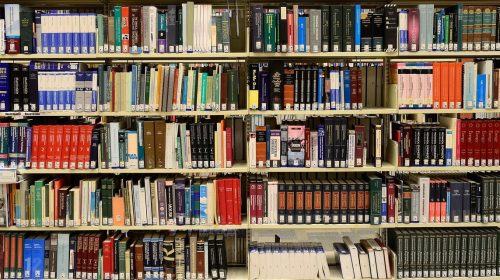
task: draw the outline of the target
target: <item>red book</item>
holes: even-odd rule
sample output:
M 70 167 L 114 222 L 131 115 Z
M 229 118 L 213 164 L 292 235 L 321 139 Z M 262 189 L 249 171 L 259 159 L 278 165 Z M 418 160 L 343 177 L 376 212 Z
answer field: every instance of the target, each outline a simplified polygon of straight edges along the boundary
M 355 67 L 354 69 L 353 67 L 350 72 L 351 77 L 350 81 L 351 91 L 351 109 L 353 110 L 357 110 L 358 108 L 357 94 L 358 92 L 358 82 L 357 80 L 358 78 Z
M 240 180 L 236 178 L 232 178 L 234 179 L 228 179 L 231 181 L 233 190 L 233 205 L 234 203 L 233 210 L 234 224 L 241 224 L 241 195 L 240 184 Z
M 441 187 L 442 193 L 441 191 L 440 210 L 440 219 L 441 223 L 442 223 L 446 222 L 447 212 L 447 202 L 446 202 L 448 195 L 447 197 L 447 192 L 449 192 L 449 191 L 447 187 L 447 181 L 443 180 L 440 181 L 441 185 Z
M 486 151 L 486 157 L 487 165 L 492 167 L 494 162 L 493 151 L 497 142 L 493 142 L 494 136 L 494 120 L 487 120 L 487 131 L 487 138 L 485 147 Z
M 420 31 L 419 29 L 420 25 L 419 20 L 419 10 L 416 8 L 410 8 L 412 9 L 408 9 L 408 47 L 409 51 L 413 51 L 414 52 L 419 50 L 419 35 Z
M 363 86 L 362 73 L 361 69 L 357 68 L 356 72 L 357 78 L 357 109 L 363 109 Z
M 39 151 L 38 153 L 39 147 L 39 142 L 40 126 L 37 125 L 32 127 L 32 136 L 31 155 L 31 168 L 35 169 L 39 167 L 39 161 L 38 157 Z
M 305 167 L 311 167 L 311 152 L 310 133 L 310 128 L 305 128 L 305 137 L 304 135 L 305 141 L 305 156 L 304 154 L 305 162 Z
M 6 41 L 6 53 L 9 54 L 19 54 L 20 52 L 20 39 L 18 38 L 7 38 Z
M 88 169 L 90 168 L 90 156 L 91 150 L 92 134 L 94 127 L 93 125 L 88 125 L 84 127 L 86 128 L 85 136 L 84 156 L 83 160 L 84 166 L 83 168 Z
M 227 224 L 234 224 L 234 196 L 232 183 L 230 179 L 222 179 L 225 191 L 225 200 L 227 217 Z
M 395 195 L 396 189 L 394 181 L 391 178 L 387 183 L 387 207 L 388 223 L 395 223 L 395 215 L 396 211 L 395 206 Z
M 79 127 L 78 125 L 74 125 L 72 126 L 71 127 L 71 143 L 69 153 L 69 168 L 74 169 L 78 168 L 77 167 L 77 160 L 79 141 Z
M 473 166 L 474 164 L 474 153 L 475 149 L 474 138 L 474 134 L 475 125 L 473 121 L 474 120 L 467 120 L 466 134 L 466 138 L 465 145 L 467 153 L 467 166 Z
M 63 169 L 65 169 L 69 168 L 70 156 L 71 145 L 72 133 L 72 126 L 70 125 L 64 125 L 63 128 L 63 142 L 61 154 L 61 165 Z
M 40 126 L 38 145 L 38 168 L 42 169 L 46 168 L 47 144 L 48 146 L 48 126 L 44 125 Z
M 177 108 L 176 103 L 177 105 L 177 96 L 178 80 L 179 70 L 180 69 L 176 68 L 174 74 L 174 82 L 173 91 L 174 89 L 172 101 L 173 109 L 175 109 Z M 214 108 L 211 109 L 214 110 Z
M 448 63 L 448 72 L 449 70 L 448 77 L 448 108 L 451 109 L 455 109 L 455 102 L 456 96 L 455 98 L 456 89 L 455 91 L 456 83 L 455 79 L 456 77 L 456 72 L 455 74 L 456 68 L 455 63 Z
M 76 157 L 77 163 L 76 168 L 78 169 L 82 169 L 84 168 L 84 164 L 86 149 L 86 145 L 87 141 L 86 138 L 86 133 L 87 129 L 85 125 L 80 125 L 78 126 L 79 130 L 78 140 L 77 147 L 77 159 Z
M 494 159 L 493 165 L 496 166 L 500 165 L 500 145 L 498 145 L 498 144 L 500 140 L 500 121 L 496 120 L 494 120 L 493 123 L 494 128 L 493 139 L 493 144 L 492 142 L 493 148 L 493 161 Z
M 4 241 L 4 234 L 0 234 L 0 279 L 3 275 L 4 271 Z
M 264 182 L 261 181 L 257 182 L 256 199 L 256 210 L 257 222 L 258 224 L 262 224 L 263 222 L 263 202 L 264 190 L 263 183 Z
M 121 21 L 122 25 L 121 29 L 122 39 L 122 45 L 121 50 L 122 48 L 122 53 L 129 53 L 129 43 L 130 29 L 129 22 L 130 24 L 129 18 L 130 20 L 129 13 L 129 7 L 127 6 L 122 6 L 121 11 L 122 18 Z
M 429 191 L 430 194 L 429 199 L 429 221 L 430 223 L 434 223 L 436 221 L 435 216 L 436 218 L 436 210 L 435 212 L 436 206 L 436 181 L 434 180 L 430 180 Z
M 220 179 L 216 181 L 217 193 L 217 203 L 218 209 L 217 214 L 218 220 L 218 224 L 223 224 L 221 225 L 227 224 L 227 211 L 226 204 L 227 206 L 226 199 L 225 190 L 224 179 Z
M 441 88 L 440 90 L 441 94 L 440 99 L 441 103 L 440 108 L 443 109 L 448 109 L 449 93 L 449 86 L 447 81 L 449 80 L 449 70 L 451 63 L 448 63 L 444 62 L 442 63 L 441 64 L 441 84 L 440 82 Z
M 77 238 L 77 242 L 76 259 L 75 269 L 76 271 L 75 275 L 76 275 L 75 279 L 79 279 L 81 278 L 82 268 L 82 260 L 83 240 L 83 234 L 79 234 Z
M 433 78 L 432 76 L 433 82 L 433 108 L 435 109 L 439 109 L 441 105 L 441 67 L 442 63 L 436 62 L 434 63 L 433 64 Z
M 256 194 L 257 184 L 255 181 L 251 181 L 249 185 L 249 189 L 250 205 L 250 222 L 251 224 L 255 224 L 257 223 L 256 210 Z
M 473 120 L 472 123 L 474 123 L 474 127 L 472 129 L 474 130 L 473 141 L 474 148 L 473 159 L 474 159 L 473 164 L 475 166 L 480 166 L 481 160 L 481 142 L 482 144 L 481 135 L 481 129 L 482 125 L 481 124 L 481 120 Z
M 455 99 L 455 108 L 459 109 L 462 108 L 462 86 L 463 74 L 462 70 L 463 66 L 463 62 L 456 62 L 455 64 L 454 62 L 455 70 L 455 95 L 454 93 Z
M 87 270 L 88 262 L 88 258 L 89 238 L 89 234 L 84 234 L 83 238 L 82 255 L 81 253 L 82 261 L 82 277 L 83 279 L 87 279 L 87 275 L 88 269 Z
M 114 240 L 113 236 L 109 236 L 104 242 L 103 240 L 103 253 L 102 251 L 103 259 L 103 269 L 102 271 L 104 280 L 111 280 L 114 270 L 114 259 L 113 261 L 114 253 Z
M 59 202 L 58 195 L 60 188 L 64 187 L 65 181 L 63 177 L 55 180 L 54 181 L 54 221 L 50 221 L 51 225 L 51 226 L 56 225 L 57 225 L 57 221 L 59 220 L 59 206 L 60 208 Z
M 62 158 L 61 158 L 63 146 L 63 139 L 64 127 L 63 125 L 59 125 L 57 126 L 56 127 L 55 143 L 54 156 L 54 168 L 58 169 L 62 168 Z
M 488 158 L 487 156 L 488 152 L 489 145 L 488 138 L 488 124 L 489 120 L 480 120 L 481 129 L 481 133 L 480 154 L 480 165 L 483 166 L 487 166 Z
M 232 128 L 230 127 L 226 127 L 226 151 L 226 168 L 231 168 L 232 166 L 233 160 L 232 133 Z
M 289 10 L 287 13 L 287 51 L 290 52 L 294 52 L 294 15 L 292 10 Z
M 4 257 L 4 262 L 3 267 L 7 268 L 8 266 L 9 268 L 10 258 L 10 235 L 8 234 L 7 233 L 4 237 L 4 253 L 3 251 Z M 3 277 L 1 278 L 5 279 L 8 279 L 10 276 L 7 271 L 4 270 Z
M 55 149 L 56 139 L 56 125 L 49 125 L 48 128 L 47 144 L 46 153 L 46 159 L 45 166 L 50 169 L 54 168 Z

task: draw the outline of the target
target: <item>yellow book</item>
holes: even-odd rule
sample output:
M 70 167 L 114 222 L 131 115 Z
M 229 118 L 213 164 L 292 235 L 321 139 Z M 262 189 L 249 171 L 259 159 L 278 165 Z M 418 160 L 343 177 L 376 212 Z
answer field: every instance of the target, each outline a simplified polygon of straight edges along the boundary
M 196 98 L 196 110 L 203 110 L 202 103 L 202 79 L 203 73 L 199 72 L 197 76 L 197 80 L 196 85 L 197 83 Z
M 163 67 L 162 65 L 158 65 L 158 68 L 156 74 L 156 78 L 154 86 L 156 88 L 155 89 L 154 110 L 158 110 L 159 107 L 160 109 L 161 103 L 162 88 L 163 82 Z
M 257 90 L 249 90 L 248 93 L 249 98 L 248 99 L 248 108 L 253 110 L 257 110 L 258 109 L 259 95 L 259 91 Z

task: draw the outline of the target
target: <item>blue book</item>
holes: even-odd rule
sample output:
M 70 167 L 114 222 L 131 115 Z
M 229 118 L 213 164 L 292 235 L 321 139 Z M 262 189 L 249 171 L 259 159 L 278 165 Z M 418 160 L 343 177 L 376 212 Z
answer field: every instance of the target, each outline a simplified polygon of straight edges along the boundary
M 58 31 L 56 35 L 57 41 L 57 53 L 65 53 L 65 34 L 63 33 L 61 28 L 57 28 Z M 62 26 L 64 23 L 64 14 L 57 14 L 55 18 L 56 20 L 56 26 Z
M 45 248 L 46 236 L 42 235 L 32 239 L 33 244 L 32 242 L 31 264 L 31 270 L 30 274 L 31 274 L 30 278 L 37 279 L 43 279 L 44 275 L 44 262 Z
M 57 34 L 54 32 L 50 32 L 49 34 L 50 38 L 48 41 L 49 45 L 48 44 L 49 49 L 49 53 L 57 53 Z M 56 18 L 55 20 L 56 15 L 52 13 L 49 13 L 48 18 L 48 24 L 52 26 L 52 28 L 55 23 Z
M 10 103 L 11 81 L 11 64 L 7 63 L 0 63 L 0 111 L 6 112 L 5 111 L 10 111 Z
M 324 167 L 324 156 L 325 132 L 324 125 L 320 124 L 317 128 L 318 132 L 318 167 Z
M 438 20 L 437 18 L 438 24 L 437 22 L 438 26 L 438 50 L 444 50 L 444 32 L 445 34 L 444 27 L 445 23 L 444 18 L 445 14 L 443 9 L 439 11 L 438 16 Z
M 324 74 L 322 68 L 319 68 L 318 71 L 318 75 L 317 80 L 318 78 L 317 87 L 317 102 L 318 104 L 317 109 L 320 110 L 324 110 L 323 94 L 324 90 Z
M 345 71 L 341 70 L 339 72 L 338 70 L 339 77 L 338 75 L 338 85 L 335 87 L 338 87 L 338 89 L 335 95 L 335 102 L 336 108 L 337 110 L 341 110 L 344 109 L 344 85 L 343 87 L 344 79 L 344 72 Z M 337 81 L 337 80 L 335 81 L 336 83 Z
M 200 191 L 201 187 L 199 183 L 195 185 L 194 192 L 194 216 L 196 223 L 196 224 L 200 224 Z
M 70 32 L 65 32 L 64 35 L 64 52 L 68 54 L 72 53 L 73 51 L 73 34 Z M 71 14 L 63 14 L 64 18 L 63 19 L 65 23 L 67 23 L 71 22 Z
M 181 107 L 184 108 L 186 107 L 187 103 L 187 86 L 183 86 L 182 88 Z M 185 76 L 183 78 L 183 85 L 188 85 L 188 78 L 189 77 Z
M 196 206 L 195 208 L 196 200 L 196 183 L 192 182 L 191 183 L 190 187 L 191 193 L 191 224 L 197 224 L 195 223 L 196 219 Z
M 306 17 L 304 16 L 299 16 L 298 19 L 298 51 L 301 52 L 305 52 L 306 50 Z
M 72 53 L 76 54 L 81 53 L 81 36 L 80 32 L 73 32 L 72 35 Z M 74 25 L 79 25 L 80 23 L 80 16 L 77 12 L 76 14 L 70 14 L 71 17 Z
M 354 40 L 355 50 L 356 52 L 360 52 L 361 50 L 361 5 L 357 4 L 356 6 L 355 4 L 355 12 L 354 31 Z
M 80 53 L 84 54 L 88 54 L 89 52 L 89 47 L 88 49 L 89 43 L 89 33 L 87 32 L 82 32 L 82 28 L 80 28 L 80 33 L 79 31 L 80 39 Z M 80 23 L 85 22 L 85 18 L 89 15 L 86 13 L 80 13 L 79 18 L 80 16 Z
M 185 197 L 185 202 L 184 200 L 185 209 L 184 213 L 185 217 L 185 223 L 187 224 L 191 224 L 191 189 L 189 185 L 187 183 L 185 187 L 185 193 L 184 191 Z
M 97 101 L 98 95 L 97 97 L 98 91 L 98 75 L 97 71 L 92 71 L 90 72 L 91 76 L 91 100 L 91 111 L 93 112 L 97 111 Z
M 137 120 L 137 124 L 138 142 L 138 164 L 140 169 L 143 169 L 145 166 L 145 154 L 144 143 L 143 134 L 144 124 L 143 120 Z
M 408 49 L 408 26 L 406 21 L 406 26 L 400 28 L 399 31 L 399 41 L 400 51 L 407 51 Z M 406 10 L 401 10 L 399 13 L 399 19 L 406 18 L 407 21 L 408 15 L 408 11 Z
M 350 80 L 351 82 L 350 74 L 350 70 L 343 70 L 343 83 L 344 103 L 344 109 L 346 110 L 350 110 L 351 108 L 351 89 Z
M 26 237 L 24 240 L 23 256 L 24 256 L 23 270 L 23 274 L 25 279 L 29 279 L 32 277 L 31 274 L 32 251 L 33 243 L 33 239 L 30 237 Z
M 477 74 L 476 91 L 476 97 L 477 103 L 476 101 L 477 107 L 478 108 L 484 108 L 485 104 L 486 94 L 486 74 Z
M 202 183 L 200 186 L 200 199 L 199 197 L 200 203 L 200 224 L 207 224 L 208 219 L 207 206 L 207 187 L 206 183 Z
M 88 39 L 88 53 L 93 54 L 97 53 L 96 52 L 96 30 L 95 26 L 96 22 L 96 14 L 94 13 L 90 13 L 86 15 L 91 18 L 88 21 L 90 25 L 91 23 L 91 28 L 88 29 L 89 31 L 87 35 Z
M 380 212 L 381 219 L 383 222 L 387 222 L 388 218 L 387 217 L 388 210 L 387 212 L 387 186 L 386 184 L 382 184 L 382 194 L 386 194 L 384 195 L 386 196 L 382 195 L 381 204 L 381 214 Z

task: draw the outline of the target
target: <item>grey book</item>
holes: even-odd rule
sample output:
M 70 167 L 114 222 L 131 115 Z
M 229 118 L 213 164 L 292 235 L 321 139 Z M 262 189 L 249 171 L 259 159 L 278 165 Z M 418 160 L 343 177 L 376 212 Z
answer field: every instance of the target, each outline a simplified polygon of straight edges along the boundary
M 161 84 L 162 88 L 161 87 L 162 92 L 161 101 L 161 111 L 166 113 L 169 100 L 168 99 L 168 88 L 171 81 L 172 83 L 174 82 L 169 80 L 170 72 L 170 68 L 167 66 L 163 66 L 163 83 Z
M 172 105 L 174 89 L 174 85 L 175 73 L 176 65 L 171 63 L 169 67 L 170 69 L 168 77 L 169 82 L 168 83 L 168 93 L 167 98 L 166 111 L 168 112 L 172 111 Z
M 320 52 L 321 50 L 321 25 L 322 27 L 321 20 L 321 10 L 319 9 L 311 9 L 310 11 L 309 22 L 309 30 L 311 34 L 310 35 L 310 51 L 313 52 Z

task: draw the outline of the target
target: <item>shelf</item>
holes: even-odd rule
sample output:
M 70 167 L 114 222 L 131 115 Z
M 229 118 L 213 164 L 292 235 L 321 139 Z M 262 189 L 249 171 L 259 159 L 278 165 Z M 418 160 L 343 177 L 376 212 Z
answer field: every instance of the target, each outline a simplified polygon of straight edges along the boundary
M 293 116 L 316 116 L 323 117 L 341 115 L 368 115 L 391 114 L 396 114 L 398 109 L 386 108 L 366 108 L 359 110 L 302 110 L 278 110 L 280 111 L 271 110 L 267 111 L 249 110 L 249 115 L 277 116 L 282 116 L 286 115 Z
M 399 223 L 385 223 L 377 225 L 367 224 L 249 224 L 248 229 L 259 230 L 298 230 L 302 229 L 313 230 L 333 230 L 356 229 L 369 229 L 376 230 L 380 229 L 399 228 L 438 228 L 473 227 L 500 227 L 500 223 L 493 222 L 489 223 L 482 223 L 477 222 L 473 223 L 413 223 L 409 224 Z
M 291 58 L 341 58 L 376 58 L 397 57 L 399 53 L 395 52 L 314 52 L 316 53 L 308 52 L 289 52 L 285 53 L 277 52 L 248 52 L 248 58 L 284 59 Z
M 213 60 L 222 59 L 235 59 L 248 57 L 246 52 L 233 52 L 231 53 L 143 53 L 139 54 L 121 53 L 107 53 L 85 54 L 30 54 L 0 55 L 0 60 L 8 61 L 9 60 L 104 60 L 108 59 L 117 60 L 135 61 L 148 60 L 169 60 L 184 59 L 182 60 L 203 59 Z
M 248 115 L 248 110 L 242 109 L 243 110 L 225 111 L 189 111 L 167 112 L 86 112 L 64 111 L 31 112 L 0 112 L 0 117 L 6 117 L 10 116 L 14 117 L 18 116 L 29 117 L 91 117 L 104 116 L 127 117 L 127 116 L 134 117 L 139 117 L 143 116 L 147 117 L 176 116 L 244 116 Z
M 155 173 L 168 174 L 176 174 L 209 173 L 245 173 L 249 171 L 245 163 L 236 163 L 230 168 L 208 168 L 178 169 L 180 168 L 172 169 L 159 168 L 151 169 L 100 169 L 98 173 L 105 174 L 151 174 Z
M 350 168 L 317 168 L 295 167 L 287 167 L 265 168 L 251 168 L 249 169 L 251 173 L 259 173 L 264 172 L 268 173 L 289 172 L 307 172 L 312 173 L 323 172 L 327 173 L 340 172 L 375 172 L 392 171 L 396 171 L 396 168 L 392 165 L 388 163 L 383 163 L 382 167 L 376 167 L 370 166 Z
M 17 169 L 18 174 L 100 174 L 99 169 Z
M 397 56 L 399 58 L 449 58 L 468 57 L 472 58 L 481 57 L 500 57 L 500 51 L 438 51 L 434 52 L 422 51 L 417 52 L 399 52 Z
M 465 113 L 500 113 L 500 109 L 399 109 L 396 111 L 400 114 L 446 114 Z
M 452 171 L 461 172 L 467 172 L 490 171 L 500 171 L 500 166 L 481 166 L 477 167 L 473 166 L 413 166 L 409 167 L 396 167 L 397 171 L 402 172 L 444 172 L 444 171 L 448 172 Z

